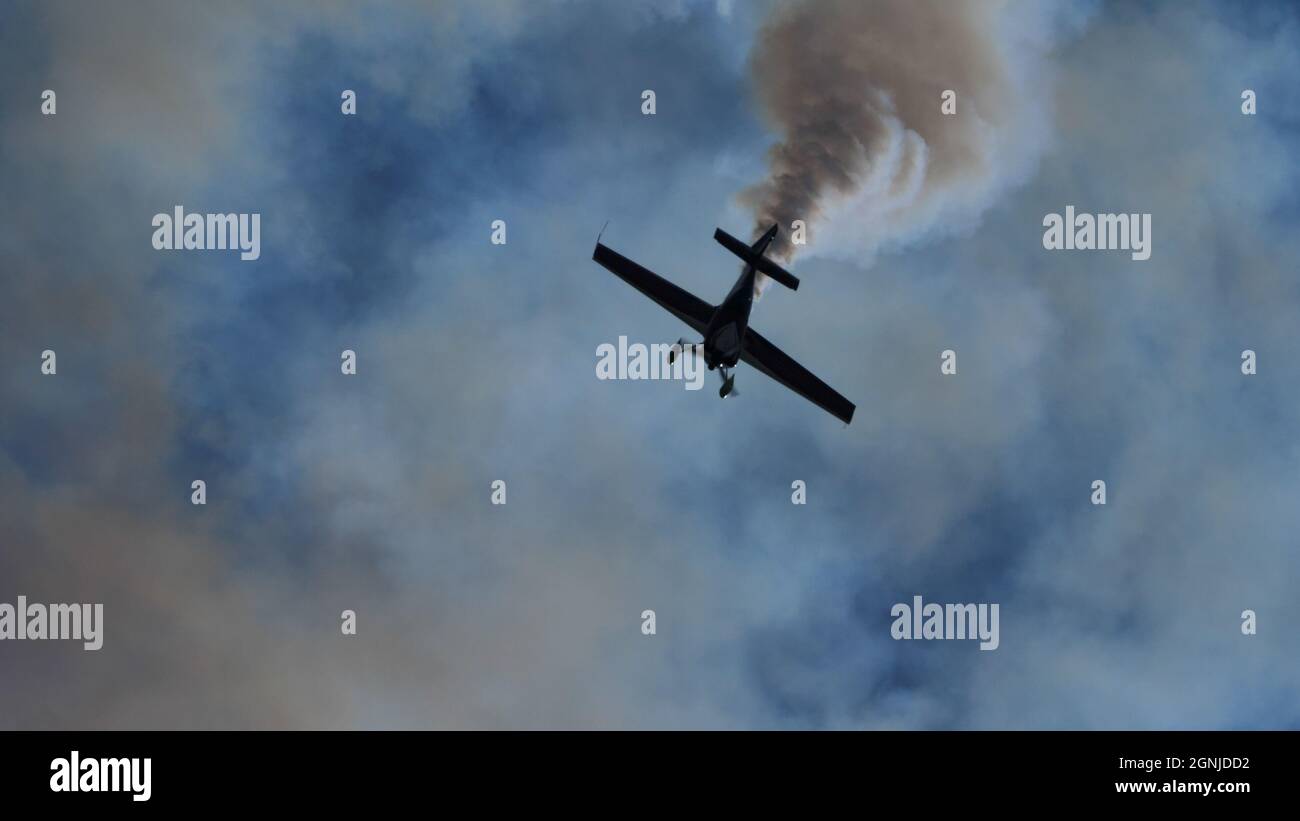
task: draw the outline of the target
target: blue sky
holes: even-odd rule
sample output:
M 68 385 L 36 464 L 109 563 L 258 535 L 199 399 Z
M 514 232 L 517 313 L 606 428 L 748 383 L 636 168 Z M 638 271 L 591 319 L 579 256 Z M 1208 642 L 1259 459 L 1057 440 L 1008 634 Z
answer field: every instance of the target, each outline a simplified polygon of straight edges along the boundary
M 742 366 L 737 402 L 667 383 L 597 381 L 596 346 L 618 339 L 671 342 L 687 329 L 589 260 L 597 230 L 608 244 L 713 302 L 729 289 L 737 264 L 710 239 L 714 225 L 744 235 L 754 219 L 736 195 L 763 178 L 776 131 L 750 79 L 751 49 L 773 3 L 501 3 L 234 5 L 219 13 L 183 3 L 97 11 L 70 4 L 14 4 L 0 30 L 0 265 L 7 295 L 0 308 L 0 597 L 105 603 L 105 648 L 10 642 L 0 645 L 4 727 L 821 727 L 997 728 L 1296 727 L 1296 554 L 1295 341 L 1297 17 L 1287 4 L 1008 4 L 985 46 L 1005 61 L 1005 81 L 972 91 L 1017 112 L 989 129 L 979 172 L 931 190 L 922 206 L 882 216 L 868 200 L 837 204 L 790 266 L 804 283 L 797 293 L 772 288 L 755 306 L 754 326 L 859 405 L 850 428 Z M 152 250 L 149 218 L 174 207 L 262 214 L 262 256 Z M 1042 216 L 1065 208 L 1153 214 L 1153 257 L 1043 250 Z M 891 640 L 889 607 L 910 599 L 1001 604 L 1001 646 Z M 900 20 L 886 2 L 867 8 L 873 35 Z M 358 91 L 358 116 L 339 114 L 341 89 Z M 358 636 L 339 635 L 340 610 L 357 611 Z M 40 116 L 41 89 L 58 91 L 58 114 Z M 208 482 L 208 505 L 188 504 L 192 479 Z M 59 374 L 39 375 L 43 349 L 58 351 Z M 938 373 L 943 349 L 958 351 L 958 375 Z M 342 349 L 358 352 L 357 376 L 339 374 Z M 1107 480 L 1107 506 L 1089 504 L 1092 480 Z M 1242 349 L 1258 352 L 1259 374 L 1240 374 Z M 489 243 L 491 220 L 507 220 L 508 244 Z M 1240 114 L 1243 88 L 1258 92 L 1259 114 Z M 657 114 L 641 116 L 641 89 L 657 90 Z M 492 480 L 508 482 L 508 504 L 489 504 Z M 808 483 L 808 505 L 789 504 L 794 479 Z M 1257 611 L 1259 634 L 1241 635 L 1243 609 Z M 656 610 L 658 634 L 642 636 L 640 612 Z

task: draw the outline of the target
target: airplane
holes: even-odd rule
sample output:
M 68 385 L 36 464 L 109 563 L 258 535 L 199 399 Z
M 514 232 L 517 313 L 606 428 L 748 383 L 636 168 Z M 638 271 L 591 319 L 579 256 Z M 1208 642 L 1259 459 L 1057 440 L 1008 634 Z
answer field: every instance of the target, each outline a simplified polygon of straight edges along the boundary
M 675 315 L 703 337 L 703 354 L 709 370 L 718 370 L 723 381 L 718 395 L 723 398 L 734 393 L 735 374 L 730 370 L 742 361 L 817 405 L 849 425 L 855 410 L 854 405 L 750 327 L 749 320 L 753 301 L 755 277 L 761 272 L 791 290 L 798 289 L 798 279 L 764 255 L 779 229 L 774 223 L 756 242 L 749 246 L 718 227 L 713 238 L 745 263 L 742 273 L 722 303 L 715 306 L 708 303 L 602 244 L 598 235 L 593 260 Z M 684 349 L 688 343 L 683 339 L 677 344 Z

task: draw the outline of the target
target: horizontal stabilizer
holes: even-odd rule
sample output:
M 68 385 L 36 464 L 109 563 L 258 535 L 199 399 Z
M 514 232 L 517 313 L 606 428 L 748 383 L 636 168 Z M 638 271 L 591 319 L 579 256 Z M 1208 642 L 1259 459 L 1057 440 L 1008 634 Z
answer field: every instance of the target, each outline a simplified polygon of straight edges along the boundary
M 749 246 L 718 227 L 715 231 L 714 239 L 725 248 L 753 267 L 791 290 L 797 290 L 800 280 L 768 258 L 757 253 Z

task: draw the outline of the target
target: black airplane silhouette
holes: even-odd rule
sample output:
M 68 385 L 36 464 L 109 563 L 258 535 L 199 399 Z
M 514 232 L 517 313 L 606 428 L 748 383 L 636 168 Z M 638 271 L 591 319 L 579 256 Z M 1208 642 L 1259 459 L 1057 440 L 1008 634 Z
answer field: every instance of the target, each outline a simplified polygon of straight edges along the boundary
M 746 263 L 745 267 L 732 289 L 720 305 L 714 306 L 605 246 L 598 239 L 593 255 L 595 261 L 678 317 L 703 337 L 704 358 L 709 370 L 718 369 L 723 382 L 718 395 L 724 398 L 733 392 L 735 375 L 728 370 L 743 361 L 849 424 L 856 408 L 853 404 L 748 326 L 753 301 L 755 277 L 759 271 L 791 290 L 797 289 L 800 280 L 763 255 L 778 231 L 776 223 L 752 245 L 747 245 L 719 228 L 714 233 L 714 239 Z M 689 343 L 678 340 L 681 347 Z

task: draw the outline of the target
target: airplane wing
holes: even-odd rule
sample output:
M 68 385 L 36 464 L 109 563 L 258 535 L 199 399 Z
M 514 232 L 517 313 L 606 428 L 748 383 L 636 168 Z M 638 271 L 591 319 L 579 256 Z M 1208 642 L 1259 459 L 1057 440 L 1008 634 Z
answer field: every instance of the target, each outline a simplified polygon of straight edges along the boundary
M 851 422 L 856 406 L 849 401 L 751 328 L 745 334 L 741 354 L 741 360 L 832 414 L 847 424 Z
M 592 259 L 613 273 L 675 315 L 699 333 L 703 333 L 716 308 L 692 294 L 598 242 Z

